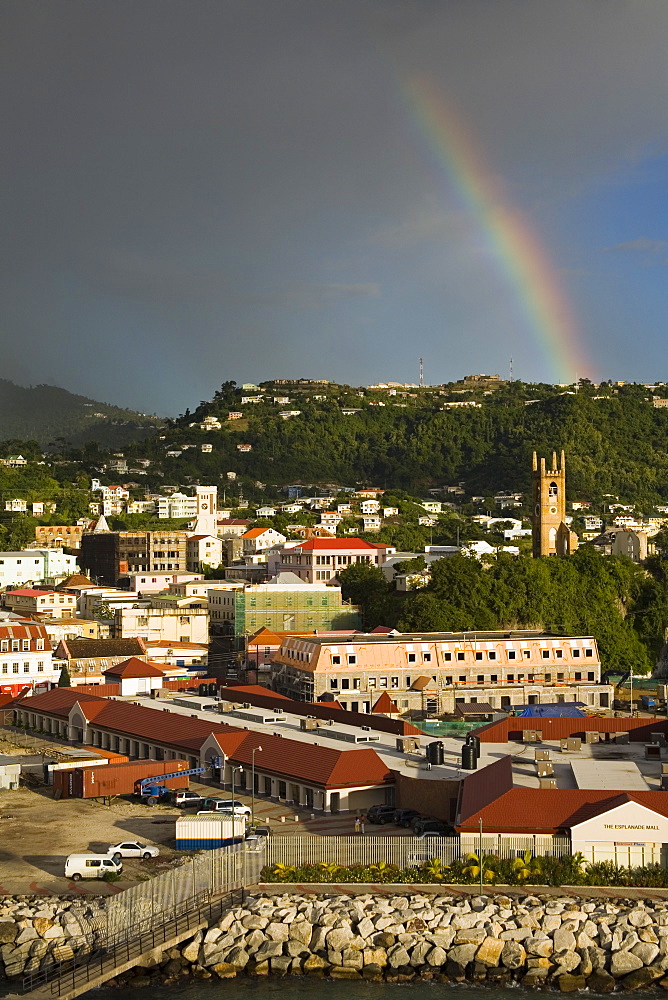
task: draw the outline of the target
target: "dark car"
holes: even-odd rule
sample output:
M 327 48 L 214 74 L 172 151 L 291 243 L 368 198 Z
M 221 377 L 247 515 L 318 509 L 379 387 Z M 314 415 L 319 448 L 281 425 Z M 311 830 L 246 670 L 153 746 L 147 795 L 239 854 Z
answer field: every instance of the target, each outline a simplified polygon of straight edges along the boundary
M 436 833 L 445 837 L 453 834 L 452 827 L 446 823 L 433 817 L 427 817 L 417 816 L 412 823 L 413 832 L 417 835 L 425 833 Z
M 420 816 L 420 814 L 417 810 L 411 809 L 396 809 L 394 813 L 394 823 L 405 828 L 411 827 L 413 820 Z
M 367 820 L 373 824 L 383 825 L 394 822 L 395 807 L 387 805 L 375 805 L 370 808 L 367 813 Z

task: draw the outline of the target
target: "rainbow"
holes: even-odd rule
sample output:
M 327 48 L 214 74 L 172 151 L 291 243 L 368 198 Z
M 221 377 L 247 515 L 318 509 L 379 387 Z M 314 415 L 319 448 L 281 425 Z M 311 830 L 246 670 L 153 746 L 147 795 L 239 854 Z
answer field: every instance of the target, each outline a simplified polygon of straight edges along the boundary
M 404 97 L 423 136 L 437 158 L 440 169 L 444 169 L 487 239 L 491 249 L 516 292 L 531 331 L 549 366 L 552 380 L 557 383 L 571 383 L 579 376 L 592 377 L 592 368 L 581 343 L 581 337 L 565 295 L 558 282 L 555 269 L 539 240 L 519 211 L 510 204 L 499 182 L 490 173 L 469 129 L 426 78 L 413 78 L 404 84 Z

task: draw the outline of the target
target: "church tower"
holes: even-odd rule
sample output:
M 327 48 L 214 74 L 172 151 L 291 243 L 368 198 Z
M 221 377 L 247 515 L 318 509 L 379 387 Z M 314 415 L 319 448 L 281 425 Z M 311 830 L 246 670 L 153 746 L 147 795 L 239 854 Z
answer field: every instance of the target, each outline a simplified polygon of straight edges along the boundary
M 195 534 L 208 535 L 217 535 L 217 487 L 213 486 L 208 487 L 196 486 L 197 508 L 197 513 L 193 530 Z
M 532 488 L 532 524 L 533 557 L 553 555 L 569 555 L 577 548 L 578 541 L 577 537 L 566 524 L 565 455 L 562 449 L 558 465 L 556 451 L 552 455 L 551 468 L 547 469 L 545 458 L 541 458 L 539 463 L 535 451 L 533 455 Z

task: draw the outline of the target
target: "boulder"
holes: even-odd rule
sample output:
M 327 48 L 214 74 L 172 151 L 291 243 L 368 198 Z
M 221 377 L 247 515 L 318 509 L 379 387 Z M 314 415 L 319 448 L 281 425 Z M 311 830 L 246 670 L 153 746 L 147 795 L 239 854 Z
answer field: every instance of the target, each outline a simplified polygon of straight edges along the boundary
M 643 988 L 653 983 L 663 975 L 660 969 L 644 967 L 630 973 L 621 980 L 620 984 L 623 990 L 634 990 Z
M 312 937 L 313 929 L 309 923 L 305 921 L 300 921 L 292 924 L 289 928 L 289 940 L 296 941 L 306 946 L 309 945 Z
M 272 922 L 265 927 L 264 932 L 268 939 L 275 942 L 284 942 L 288 940 L 290 927 L 284 923 Z
M 526 958 L 526 952 L 523 946 L 519 942 L 511 941 L 506 941 L 501 953 L 501 963 L 507 968 L 512 970 L 517 969 L 524 965 Z
M 283 976 L 287 974 L 291 967 L 292 959 L 286 956 L 278 956 L 271 959 L 270 966 L 271 973 L 274 974 Z
M 593 972 L 591 976 L 587 978 L 587 986 L 592 993 L 608 993 L 613 991 L 616 986 L 616 980 L 604 969 L 598 969 Z
M 256 951 L 254 957 L 257 962 L 263 962 L 282 955 L 283 946 L 282 942 L 278 941 L 265 940 Z
M 226 979 L 235 978 L 237 974 L 238 970 L 235 966 L 225 962 L 221 962 L 213 967 L 213 970 L 219 978 Z
M 447 952 L 441 947 L 436 944 L 431 950 L 426 957 L 427 964 L 433 967 L 440 967 L 444 965 L 447 960 Z
M 493 937 L 486 937 L 476 953 L 476 961 L 488 966 L 497 967 L 499 963 L 503 950 L 505 946 L 505 942 Z
M 357 979 L 361 978 L 359 972 L 353 968 L 338 966 L 332 966 L 329 971 L 329 976 L 334 979 Z
M 576 940 L 573 932 L 560 926 L 554 931 L 553 938 L 553 945 L 555 953 L 575 950 L 576 946 Z
M 302 967 L 305 974 L 321 973 L 328 969 L 329 969 L 329 963 L 322 957 L 316 954 L 311 954 L 304 962 Z
M 409 965 L 410 961 L 409 955 L 405 948 L 401 945 L 395 945 L 387 954 L 388 965 L 392 968 L 396 969 L 400 967 L 400 966 Z
M 17 925 L 14 921 L 0 920 L 0 944 L 10 944 L 14 942 L 18 933 L 18 929 Z
M 647 966 L 651 964 L 659 953 L 659 947 L 655 944 L 641 941 L 631 948 L 631 953 L 638 957 L 642 961 L 643 965 Z
M 365 965 L 362 971 L 362 978 L 369 981 L 374 981 L 378 982 L 383 980 L 383 969 L 379 966 L 371 963 Z
M 380 968 L 387 966 L 387 954 L 385 950 L 381 948 L 373 948 L 363 950 L 363 958 L 364 966 L 371 965 Z
M 558 980 L 559 989 L 563 992 L 572 992 L 586 989 L 587 985 L 587 981 L 585 977 L 580 975 L 573 975 L 569 973 L 559 975 Z
M 234 946 L 229 952 L 226 959 L 226 963 L 233 966 L 238 969 L 243 969 L 248 965 L 249 959 L 249 954 L 245 949 L 239 946 Z
M 647 927 L 653 923 L 652 918 L 644 908 L 637 908 L 630 911 L 627 915 L 628 923 L 637 928 Z
M 193 963 L 197 960 L 203 936 L 202 931 L 198 931 L 192 941 L 181 950 L 182 957 L 189 963 Z
M 327 946 L 330 950 L 341 951 L 348 945 L 353 935 L 349 927 L 341 927 L 330 930 L 327 934 L 326 938 Z
M 616 979 L 625 976 L 631 972 L 643 967 L 643 961 L 631 952 L 627 951 L 617 951 L 612 954 L 610 966 L 610 972 Z
M 54 921 L 48 917 L 42 916 L 36 916 L 33 921 L 33 925 L 38 935 L 43 937 L 46 931 L 54 925 Z M 1 935 L 0 940 L 2 940 Z

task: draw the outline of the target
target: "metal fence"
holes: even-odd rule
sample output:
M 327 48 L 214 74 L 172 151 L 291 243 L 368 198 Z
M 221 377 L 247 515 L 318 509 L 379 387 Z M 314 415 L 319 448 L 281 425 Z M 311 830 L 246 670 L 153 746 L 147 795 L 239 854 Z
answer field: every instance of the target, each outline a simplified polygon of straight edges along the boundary
M 107 948 L 151 930 L 162 923 L 188 911 L 217 896 L 258 881 L 261 864 L 261 855 L 246 851 L 243 844 L 209 851 L 184 860 L 180 866 L 122 892 L 108 900 L 105 906 L 106 916 L 106 927 L 102 929 L 104 938 L 100 943 Z
M 367 866 L 383 863 L 403 868 L 436 858 L 448 863 L 479 849 L 479 841 L 477 837 L 463 843 L 459 837 L 431 837 L 423 840 L 412 836 L 391 837 L 379 835 L 323 836 L 309 835 L 299 836 L 275 834 L 269 839 L 264 855 L 264 863 L 297 866 L 323 863 L 344 866 L 360 865 Z M 571 854 L 570 840 L 566 838 L 536 837 L 502 837 L 483 835 L 483 851 L 504 858 L 513 858 L 529 850 L 535 855 L 561 856 Z

